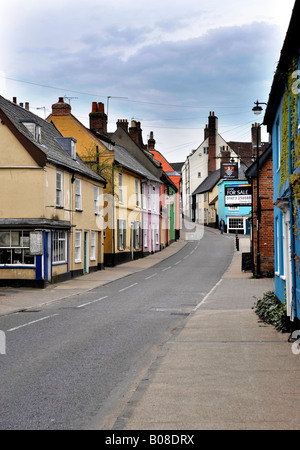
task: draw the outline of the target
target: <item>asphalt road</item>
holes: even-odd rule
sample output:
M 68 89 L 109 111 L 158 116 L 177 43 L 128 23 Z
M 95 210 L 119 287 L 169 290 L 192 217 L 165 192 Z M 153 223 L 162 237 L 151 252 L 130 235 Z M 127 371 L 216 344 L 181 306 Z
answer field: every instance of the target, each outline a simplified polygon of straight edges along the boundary
M 105 427 L 109 422 L 109 418 L 114 417 L 130 392 L 155 358 L 161 347 L 195 307 L 219 280 L 230 264 L 233 254 L 233 238 L 207 231 L 202 240 L 189 242 L 181 251 L 153 267 L 93 290 L 85 294 L 56 302 L 40 309 L 0 317 L 0 329 L 6 333 L 6 355 L 0 355 L 1 386 L 0 413 L 0 429 L 39 430 L 54 429 L 97 429 Z

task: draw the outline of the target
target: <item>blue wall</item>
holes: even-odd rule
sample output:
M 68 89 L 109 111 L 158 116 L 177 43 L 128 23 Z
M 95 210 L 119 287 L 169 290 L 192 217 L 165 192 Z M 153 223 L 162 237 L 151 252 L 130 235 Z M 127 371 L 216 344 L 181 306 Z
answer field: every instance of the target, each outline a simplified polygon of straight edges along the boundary
M 251 206 L 239 206 L 238 209 L 232 210 L 229 207 L 225 206 L 225 185 L 237 185 L 235 184 L 244 185 L 249 185 L 248 181 L 229 180 L 222 180 L 218 185 L 218 204 L 219 222 L 223 218 L 227 227 L 228 225 L 228 217 L 247 217 L 251 215 Z M 249 234 L 250 232 L 250 228 L 245 224 L 245 231 Z

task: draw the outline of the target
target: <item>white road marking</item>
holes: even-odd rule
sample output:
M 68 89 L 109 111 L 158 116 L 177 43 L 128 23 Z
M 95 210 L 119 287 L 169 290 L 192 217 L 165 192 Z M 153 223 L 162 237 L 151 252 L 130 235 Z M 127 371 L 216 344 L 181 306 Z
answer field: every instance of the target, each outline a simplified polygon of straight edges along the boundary
M 60 314 L 52 314 L 54 315 L 47 316 L 25 324 L 12 328 L 7 330 L 7 332 L 14 331 L 23 327 L 25 327 L 36 323 L 50 318 L 56 316 Z
M 205 303 L 207 299 L 216 288 L 220 285 L 223 280 L 223 278 L 221 278 L 210 291 L 203 299 L 193 310 L 193 312 L 197 311 L 201 306 L 201 305 Z
M 124 288 L 118 291 L 121 292 L 122 292 L 126 290 L 131 288 L 132 287 L 136 286 L 138 283 L 135 283 L 131 285 L 126 287 L 127 288 Z
M 175 266 L 181 263 L 183 261 L 181 260 L 177 262 L 173 265 Z
M 76 307 L 79 308 L 95 303 L 100 301 L 108 297 L 109 296 L 106 296 L 102 297 L 98 299 L 82 304 Z
M 158 275 L 157 273 L 154 274 L 144 279 L 147 280 L 148 280 Z
M 162 272 L 169 270 L 173 267 L 170 266 L 162 270 Z

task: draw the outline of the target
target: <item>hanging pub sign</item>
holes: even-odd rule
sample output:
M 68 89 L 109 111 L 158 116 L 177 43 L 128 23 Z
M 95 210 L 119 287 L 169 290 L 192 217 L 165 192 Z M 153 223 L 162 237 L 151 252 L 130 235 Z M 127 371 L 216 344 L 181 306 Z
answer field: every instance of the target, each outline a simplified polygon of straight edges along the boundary
M 251 184 L 236 184 L 234 185 L 225 185 L 225 206 L 251 206 L 252 204 L 252 188 Z
M 221 166 L 221 178 L 225 180 L 231 180 L 238 179 L 238 163 L 222 163 Z

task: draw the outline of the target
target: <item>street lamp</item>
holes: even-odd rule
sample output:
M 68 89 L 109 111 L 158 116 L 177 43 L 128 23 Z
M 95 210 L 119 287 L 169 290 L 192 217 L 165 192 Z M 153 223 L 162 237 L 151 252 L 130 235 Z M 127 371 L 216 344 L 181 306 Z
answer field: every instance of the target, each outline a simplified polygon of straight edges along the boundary
M 262 123 L 256 125 L 256 145 L 257 155 L 256 159 L 257 175 L 257 243 L 256 266 L 256 277 L 261 279 L 261 265 L 260 244 L 260 233 L 261 211 L 261 205 L 259 191 L 259 161 L 260 157 L 259 152 L 259 133 L 260 127 L 264 124 Z M 252 110 L 255 115 L 260 115 L 263 109 L 260 105 L 268 105 L 265 103 L 261 103 L 257 101 L 255 104 L 256 105 Z

